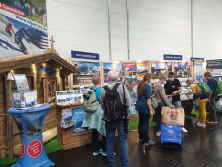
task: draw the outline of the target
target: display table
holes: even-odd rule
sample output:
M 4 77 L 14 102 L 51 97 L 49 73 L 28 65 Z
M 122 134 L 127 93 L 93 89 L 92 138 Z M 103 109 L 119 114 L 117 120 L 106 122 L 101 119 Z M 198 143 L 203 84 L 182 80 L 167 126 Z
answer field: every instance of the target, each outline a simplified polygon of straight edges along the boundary
M 17 109 L 13 108 L 8 110 L 8 113 L 10 113 L 15 121 L 17 125 L 20 134 L 21 140 L 21 147 L 20 158 L 18 162 L 14 165 L 11 166 L 14 167 L 47 167 L 54 166 L 54 162 L 53 164 L 48 158 L 45 152 L 42 141 L 42 136 L 43 124 L 45 116 L 47 112 L 51 105 L 45 104 L 42 105 L 37 105 L 33 107 L 22 109 Z
M 82 122 L 85 116 L 85 113 L 83 112 L 83 108 L 82 104 L 74 104 L 70 105 L 58 105 L 56 106 L 57 122 L 57 129 L 58 145 L 64 150 L 75 148 L 84 145 L 92 143 L 91 136 L 92 131 L 90 129 L 89 133 L 86 133 L 86 131 L 82 131 L 81 126 L 82 126 Z M 73 114 L 73 119 L 74 125 L 70 127 L 66 128 L 61 127 L 62 112 L 67 111 L 71 112 L 69 111 L 71 110 Z M 103 135 L 99 134 L 99 139 L 97 140 L 101 141 L 102 140 L 102 136 Z

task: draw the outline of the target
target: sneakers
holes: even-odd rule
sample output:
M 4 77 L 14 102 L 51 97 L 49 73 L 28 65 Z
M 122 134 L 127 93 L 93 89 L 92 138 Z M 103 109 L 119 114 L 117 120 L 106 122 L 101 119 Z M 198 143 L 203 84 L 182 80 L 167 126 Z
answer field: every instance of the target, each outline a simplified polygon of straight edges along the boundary
M 143 139 L 139 139 L 139 142 L 143 142 Z
M 192 122 L 195 124 L 202 123 L 200 121 L 196 121 Z
M 97 155 L 102 154 L 103 150 L 104 149 L 101 149 L 97 152 L 93 152 L 93 155 Z
M 183 133 L 187 133 L 188 132 L 183 126 L 181 129 Z
M 156 135 L 158 137 L 160 137 L 161 136 L 161 132 L 157 132 Z
M 105 151 L 103 152 L 102 153 L 103 156 L 107 156 L 107 152 Z M 115 151 L 114 153 L 114 157 L 116 155 Z
M 150 140 L 146 143 L 143 144 L 146 145 L 155 145 L 157 143 L 151 140 Z
M 212 121 L 208 121 L 205 123 L 213 124 L 217 124 L 217 122 Z
M 201 126 L 205 127 L 206 125 L 207 124 L 200 123 L 198 124 L 197 125 L 197 126 Z

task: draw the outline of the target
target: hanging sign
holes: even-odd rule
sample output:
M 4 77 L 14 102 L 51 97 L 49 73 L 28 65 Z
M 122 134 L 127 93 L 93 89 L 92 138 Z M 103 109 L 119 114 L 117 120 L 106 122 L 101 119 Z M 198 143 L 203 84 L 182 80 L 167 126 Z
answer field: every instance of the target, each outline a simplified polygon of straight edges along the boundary
M 202 60 L 202 62 L 204 62 L 204 58 L 200 58 L 190 57 L 190 61 L 194 62 L 194 60 Z
M 182 55 L 172 55 L 164 54 L 163 57 L 164 60 L 182 60 Z
M 95 53 L 84 52 L 76 51 L 71 51 L 71 54 L 72 58 L 83 59 L 98 60 L 100 59 L 99 54 Z
M 122 71 L 137 71 L 136 66 L 136 64 L 134 63 L 122 63 Z
M 54 73 L 55 75 L 56 71 L 56 70 L 48 67 L 42 66 L 40 66 L 40 70 L 51 73 Z
M 11 71 L 10 70 L 7 76 L 7 80 L 15 80 L 15 78 Z

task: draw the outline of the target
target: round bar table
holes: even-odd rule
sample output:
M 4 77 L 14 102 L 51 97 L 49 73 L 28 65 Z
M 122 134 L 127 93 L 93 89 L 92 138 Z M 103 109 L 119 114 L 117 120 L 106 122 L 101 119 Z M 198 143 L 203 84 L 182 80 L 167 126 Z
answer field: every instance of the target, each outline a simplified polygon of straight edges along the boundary
M 19 109 L 17 108 L 12 108 L 8 110 L 8 113 L 10 113 L 18 127 L 21 139 L 21 147 L 20 158 L 16 164 L 12 165 L 12 167 L 47 167 L 54 166 L 54 162 L 53 164 L 48 158 L 45 152 L 42 141 L 42 136 L 43 124 L 45 116 L 48 110 L 51 106 L 47 104 L 41 104 L 32 107 Z

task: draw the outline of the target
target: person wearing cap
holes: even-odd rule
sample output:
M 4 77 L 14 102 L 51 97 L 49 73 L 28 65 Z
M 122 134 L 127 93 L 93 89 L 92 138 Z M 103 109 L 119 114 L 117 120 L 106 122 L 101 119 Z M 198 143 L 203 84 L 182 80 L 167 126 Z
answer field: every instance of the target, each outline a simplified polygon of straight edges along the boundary
M 181 85 L 179 80 L 175 78 L 175 74 L 172 72 L 171 71 L 168 75 L 168 80 L 166 84 L 164 86 L 164 90 L 165 88 L 166 95 L 173 95 L 172 100 L 172 106 L 173 104 L 175 109 L 180 108 L 181 108 L 181 104 L 180 93 L 182 92 Z M 187 133 L 188 131 L 183 127 L 181 128 L 182 132 Z
M 208 102 L 206 106 L 207 111 L 210 112 L 210 118 L 212 119 L 208 120 L 207 119 L 207 123 L 213 124 L 217 123 L 216 108 L 215 109 L 216 104 L 216 100 L 217 96 L 215 93 L 215 92 L 217 85 L 217 81 L 210 72 L 206 72 L 204 75 L 205 78 L 208 86 L 209 86 L 210 90 L 210 92 L 208 96 Z

